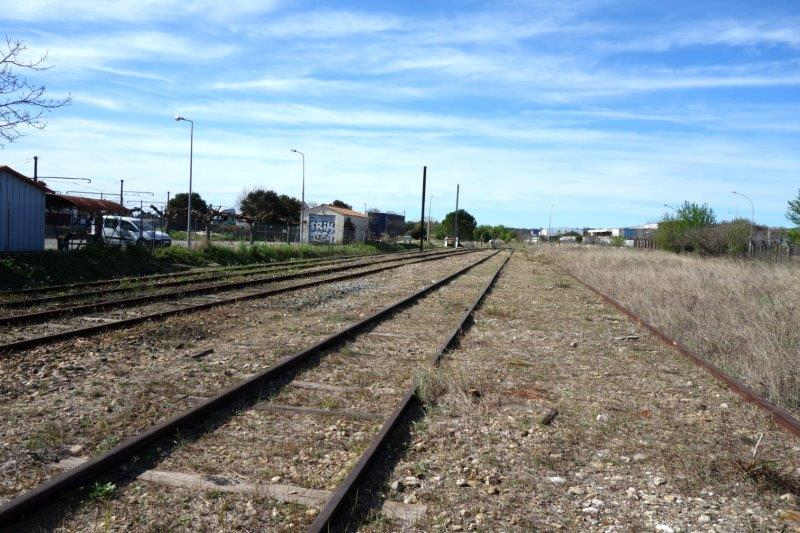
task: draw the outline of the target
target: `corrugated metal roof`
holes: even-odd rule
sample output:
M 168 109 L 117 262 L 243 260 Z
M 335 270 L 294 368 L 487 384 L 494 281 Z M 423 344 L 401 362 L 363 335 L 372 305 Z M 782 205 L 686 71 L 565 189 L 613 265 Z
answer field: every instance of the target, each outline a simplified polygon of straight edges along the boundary
M 100 199 L 55 194 L 49 197 L 57 202 L 70 205 L 84 211 L 93 212 L 100 212 L 124 215 L 128 214 L 130 211 L 119 204 L 111 201 Z
M 53 193 L 44 183 L 40 181 L 36 181 L 24 175 L 8 166 L 4 165 L 0 167 L 0 172 L 4 172 L 24 182 L 41 190 L 46 193 Z

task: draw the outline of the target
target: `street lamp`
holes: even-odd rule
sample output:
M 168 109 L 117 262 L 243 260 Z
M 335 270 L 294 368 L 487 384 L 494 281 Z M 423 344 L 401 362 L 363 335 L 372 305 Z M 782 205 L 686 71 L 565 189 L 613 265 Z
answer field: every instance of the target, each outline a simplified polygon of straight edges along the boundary
M 299 239 L 302 240 L 302 231 L 303 217 L 305 206 L 304 196 L 305 180 L 305 164 L 304 153 L 296 149 L 291 149 L 290 151 L 298 154 L 301 156 L 302 166 L 302 174 L 301 197 L 301 211 L 299 225 Z
M 184 121 L 190 123 L 190 152 L 189 175 L 189 190 L 187 202 L 187 247 L 191 250 L 191 206 L 192 184 L 192 170 L 193 148 L 193 121 L 179 115 L 175 117 L 175 121 Z
M 754 218 L 754 203 L 750 197 L 742 193 L 735 191 L 731 191 L 732 194 L 743 197 L 750 203 L 751 209 L 750 231 L 750 235 L 748 245 L 748 251 L 752 256 L 753 246 L 753 227 L 755 222 Z

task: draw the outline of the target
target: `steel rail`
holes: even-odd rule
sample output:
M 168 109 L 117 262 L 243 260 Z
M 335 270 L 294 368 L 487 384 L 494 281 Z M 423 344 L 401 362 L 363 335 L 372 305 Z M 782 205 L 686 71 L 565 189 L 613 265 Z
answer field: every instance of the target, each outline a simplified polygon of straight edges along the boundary
M 157 290 L 164 288 L 218 281 L 222 281 L 227 278 L 253 276 L 266 273 L 297 269 L 306 269 L 334 264 L 350 264 L 362 260 L 367 264 L 375 264 L 370 259 L 400 255 L 396 253 L 394 254 L 365 255 L 347 258 L 327 259 L 268 264 L 250 265 L 242 269 L 213 272 L 207 276 L 196 275 L 189 279 L 179 279 L 153 283 L 139 282 L 135 286 L 121 287 L 114 287 L 96 292 L 86 293 L 72 293 L 3 302 L 0 302 L 0 308 L 11 309 L 32 307 L 45 304 L 102 296 L 138 291 Z M 419 253 L 415 251 L 411 252 L 402 252 L 403 256 Z M 436 252 L 425 253 L 447 253 L 449 252 Z
M 559 267 L 572 278 L 647 330 L 665 344 L 675 349 L 699 367 L 705 370 L 715 378 L 723 383 L 734 392 L 747 401 L 755 404 L 770 414 L 776 423 L 795 436 L 800 437 L 800 421 L 787 410 L 770 402 L 747 385 L 696 353 L 681 343 L 673 339 L 656 327 L 648 322 L 619 302 L 580 278 L 565 267 Z
M 368 270 L 345 274 L 330 278 L 317 279 L 291 286 L 264 290 L 258 292 L 221 299 L 216 301 L 190 305 L 176 309 L 161 311 L 107 323 L 24 339 L 0 345 L 0 357 L 9 353 L 57 342 L 71 338 L 88 336 L 107 331 L 129 327 L 151 320 L 158 320 L 188 312 L 194 312 L 248 300 L 262 298 L 326 284 L 365 276 L 418 263 L 443 259 L 471 253 L 479 250 L 471 250 L 418 258 L 397 264 L 391 264 Z
M 0 506 L 0 528 L 11 526 L 22 518 L 56 501 L 68 492 L 96 479 L 101 475 L 124 464 L 142 450 L 205 420 L 216 412 L 257 394 L 269 383 L 284 376 L 324 350 L 340 344 L 351 336 L 372 325 L 381 321 L 496 255 L 497 251 L 477 260 L 417 291 L 411 295 L 400 299 L 365 318 L 344 328 L 309 347 L 283 359 L 272 366 L 224 390 L 217 395 L 160 423 L 125 441 L 104 454 L 94 458 L 73 469 L 56 476 L 25 493 Z
M 338 485 L 324 507 L 308 529 L 309 533 L 320 533 L 344 529 L 338 522 L 346 511 L 352 498 L 357 498 L 357 489 L 367 472 L 389 440 L 389 436 L 407 415 L 414 403 L 418 400 L 416 383 L 412 383 L 376 436 L 343 481 Z M 448 349 L 462 332 L 465 325 L 477 307 L 494 284 L 513 253 L 513 249 L 482 289 L 471 305 L 461 316 L 456 326 L 440 345 L 429 361 L 431 367 L 436 367 Z
M 253 279 L 234 281 L 226 281 L 146 295 L 133 296 L 124 298 L 97 301 L 69 307 L 64 307 L 8 316 L 0 317 L 0 327 L 21 324 L 34 324 L 65 316 L 132 306 L 204 294 L 209 294 L 271 283 L 276 283 L 309 276 L 327 274 L 384 263 L 401 261 L 408 257 L 420 257 L 428 255 L 436 255 L 449 256 L 457 252 L 439 253 L 424 252 L 423 254 L 410 255 L 403 258 L 393 257 L 359 263 L 338 264 L 318 270 L 310 271 L 306 270 L 275 276 L 258 277 Z
M 72 290 L 124 283 L 125 282 L 144 283 L 153 280 L 175 277 L 198 276 L 205 274 L 221 273 L 265 267 L 296 265 L 306 263 L 353 259 L 417 253 L 417 249 L 408 251 L 392 252 L 381 254 L 356 254 L 336 257 L 334 256 L 291 260 L 275 262 L 267 262 L 241 265 L 194 269 L 184 271 L 137 276 L 131 276 L 86 282 L 52 285 L 13 290 L 0 291 L 0 296 L 21 296 L 40 293 L 54 292 Z

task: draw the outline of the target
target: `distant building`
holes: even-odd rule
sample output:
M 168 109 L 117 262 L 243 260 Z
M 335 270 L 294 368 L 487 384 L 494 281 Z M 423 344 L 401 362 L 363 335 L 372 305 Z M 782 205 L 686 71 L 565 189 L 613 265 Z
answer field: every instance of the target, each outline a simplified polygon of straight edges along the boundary
M 387 238 L 392 239 L 399 237 L 404 233 L 405 225 L 405 216 L 393 213 L 386 213 L 375 211 L 368 211 L 368 238 L 371 240 L 379 240 Z
M 367 239 L 368 227 L 368 218 L 366 214 L 349 209 L 324 204 L 319 206 L 311 208 L 305 210 L 303 216 L 303 226 L 301 238 L 302 242 L 313 243 L 346 244 L 353 242 L 363 242 Z
M 0 166 L 0 252 L 39 251 L 44 249 L 45 229 L 45 197 L 50 191 L 43 183 L 35 181 L 7 166 Z
M 625 240 L 625 244 L 629 246 L 633 246 L 635 240 L 652 238 L 653 233 L 658 227 L 658 223 L 629 227 L 603 228 L 588 229 L 584 230 L 585 242 L 590 243 L 602 243 L 606 244 L 611 243 L 613 238 L 621 238 Z

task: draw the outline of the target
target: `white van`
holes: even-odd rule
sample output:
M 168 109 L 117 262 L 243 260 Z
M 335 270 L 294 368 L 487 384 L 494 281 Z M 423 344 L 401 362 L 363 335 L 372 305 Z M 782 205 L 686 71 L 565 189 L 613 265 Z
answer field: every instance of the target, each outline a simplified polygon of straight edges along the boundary
M 102 217 L 102 238 L 105 243 L 116 246 L 139 244 L 147 246 L 166 247 L 171 246 L 171 239 L 169 235 L 156 229 L 156 221 L 152 219 L 108 215 Z

